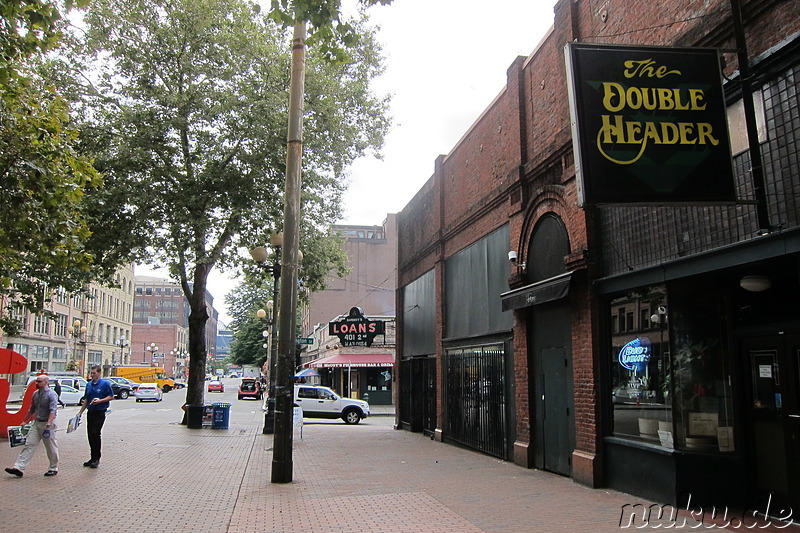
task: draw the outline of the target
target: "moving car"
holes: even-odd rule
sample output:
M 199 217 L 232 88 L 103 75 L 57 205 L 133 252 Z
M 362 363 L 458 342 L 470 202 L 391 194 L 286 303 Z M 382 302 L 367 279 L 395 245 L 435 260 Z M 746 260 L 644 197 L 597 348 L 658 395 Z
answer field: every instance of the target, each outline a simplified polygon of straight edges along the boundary
M 220 392 L 220 393 L 224 392 L 224 386 L 222 382 L 218 380 L 213 380 L 208 383 L 208 389 L 207 387 L 208 392 Z
M 162 401 L 163 397 L 162 390 L 157 383 L 141 383 L 134 393 L 137 403 L 146 400 L 153 400 L 157 402 Z
M 296 385 L 294 389 L 294 402 L 302 408 L 304 418 L 320 418 L 331 419 L 342 418 L 346 424 L 358 424 L 360 420 L 368 417 L 370 413 L 369 405 L 366 401 L 341 397 L 332 390 L 326 387 L 307 385 Z
M 260 382 L 253 378 L 242 378 L 242 380 L 238 390 L 238 399 L 241 400 L 247 398 L 252 398 L 257 400 L 261 400 L 263 393 Z

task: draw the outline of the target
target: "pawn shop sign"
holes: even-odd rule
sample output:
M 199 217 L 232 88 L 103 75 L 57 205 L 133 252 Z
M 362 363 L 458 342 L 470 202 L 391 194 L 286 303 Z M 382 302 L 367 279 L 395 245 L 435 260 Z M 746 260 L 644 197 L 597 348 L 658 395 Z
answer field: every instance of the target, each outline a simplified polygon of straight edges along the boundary
M 375 336 L 381 334 L 385 334 L 385 323 L 382 321 L 373 321 L 363 316 L 363 310 L 359 307 L 352 307 L 347 317 L 338 321 L 329 323 L 329 334 L 338 336 L 342 346 L 371 346 Z

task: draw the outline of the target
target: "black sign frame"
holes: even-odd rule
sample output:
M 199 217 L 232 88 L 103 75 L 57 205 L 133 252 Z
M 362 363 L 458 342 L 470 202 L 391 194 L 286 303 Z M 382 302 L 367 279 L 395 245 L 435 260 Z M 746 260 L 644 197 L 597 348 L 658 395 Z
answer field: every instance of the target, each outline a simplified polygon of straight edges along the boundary
M 350 309 L 348 316 L 340 320 L 329 323 L 329 335 L 334 335 L 339 337 L 342 346 L 371 346 L 374 340 L 375 336 L 385 334 L 385 322 L 377 320 L 373 321 L 363 316 L 363 310 L 359 307 L 354 307 Z
M 579 205 L 655 205 L 736 204 L 736 193 L 719 56 L 717 49 L 611 45 L 568 43 L 565 49 Z

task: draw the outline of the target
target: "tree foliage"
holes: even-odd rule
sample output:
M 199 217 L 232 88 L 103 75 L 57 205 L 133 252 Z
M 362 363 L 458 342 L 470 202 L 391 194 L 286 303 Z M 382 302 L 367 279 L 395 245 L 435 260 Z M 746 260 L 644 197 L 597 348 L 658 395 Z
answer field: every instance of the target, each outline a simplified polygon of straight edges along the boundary
M 79 290 L 90 280 L 99 276 L 100 262 L 91 244 L 92 234 L 85 199 L 86 194 L 101 187 L 102 180 L 89 158 L 82 154 L 78 131 L 71 122 L 69 104 L 56 88 L 40 75 L 37 68 L 46 53 L 58 48 L 62 35 L 61 11 L 86 2 L 67 2 L 60 9 L 56 2 L 37 0 L 10 0 L 0 3 L 0 183 L 0 210 L 3 214 L 0 223 L 0 297 L 9 307 L 0 311 L 0 327 L 9 335 L 14 335 L 19 328 L 11 307 L 36 313 L 45 310 L 47 294 L 43 287 L 60 287 L 70 292 Z
M 106 177 L 104 206 L 136 219 L 150 241 L 139 258 L 166 268 L 180 282 L 190 304 L 190 377 L 187 401 L 192 405 L 201 403 L 206 349 L 203 332 L 207 317 L 205 294 L 208 273 L 214 268 L 239 268 L 246 261 L 242 252 L 266 241 L 267 233 L 281 230 L 289 76 L 288 34 L 247 0 L 96 0 L 85 18 L 85 49 L 93 69 L 94 86 L 87 88 L 82 111 L 86 119 L 85 134 Z M 319 256 L 307 255 L 303 265 L 314 285 L 342 256 L 323 242 L 326 230 L 339 215 L 344 172 L 353 159 L 380 146 L 388 125 L 385 100 L 370 94 L 370 80 L 381 72 L 378 45 L 363 22 L 355 22 L 359 37 L 353 41 L 352 62 L 334 64 L 312 49 L 307 63 L 306 132 L 303 189 L 302 247 L 321 251 Z
M 271 0 L 271 6 L 269 16 L 278 23 L 288 27 L 293 25 L 296 20 L 305 20 L 308 24 L 308 35 L 306 42 L 310 47 L 315 47 L 331 62 L 346 62 L 351 59 L 349 53 L 359 39 L 359 31 L 350 21 L 343 19 L 341 11 L 341 0 Z M 376 5 L 389 5 L 394 0 L 359 0 L 360 7 L 366 8 Z

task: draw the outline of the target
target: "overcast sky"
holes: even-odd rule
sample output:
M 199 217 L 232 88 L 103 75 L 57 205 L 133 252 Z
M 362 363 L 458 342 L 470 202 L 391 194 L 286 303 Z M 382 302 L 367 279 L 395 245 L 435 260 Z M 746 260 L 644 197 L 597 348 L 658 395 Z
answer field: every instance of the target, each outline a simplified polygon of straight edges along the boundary
M 379 35 L 387 61 L 386 73 L 375 84 L 376 92 L 393 94 L 391 109 L 394 124 L 386 140 L 383 161 L 368 157 L 357 161 L 351 172 L 351 185 L 346 198 L 344 219 L 340 223 L 374 225 L 382 224 L 386 214 L 401 211 L 432 174 L 437 156 L 448 153 L 505 86 L 507 69 L 518 55 L 527 56 L 533 51 L 552 24 L 555 0 L 395 0 L 389 7 L 376 6 L 370 10 L 370 19 L 381 27 Z
M 381 28 L 378 34 L 386 57 L 386 72 L 375 84 L 375 92 L 392 95 L 391 113 L 394 123 L 385 143 L 382 160 L 367 158 L 357 161 L 351 170 L 349 190 L 345 197 L 343 224 L 381 225 L 387 214 L 400 212 L 432 174 L 436 156 L 448 153 L 505 86 L 507 69 L 518 55 L 529 56 L 553 23 L 554 0 L 396 0 L 388 7 L 376 6 L 370 10 L 370 19 Z M 224 323 L 229 322 L 224 303 L 224 296 L 236 283 L 214 270 L 207 284 Z M 146 275 L 166 275 L 137 266 L 136 273 Z

